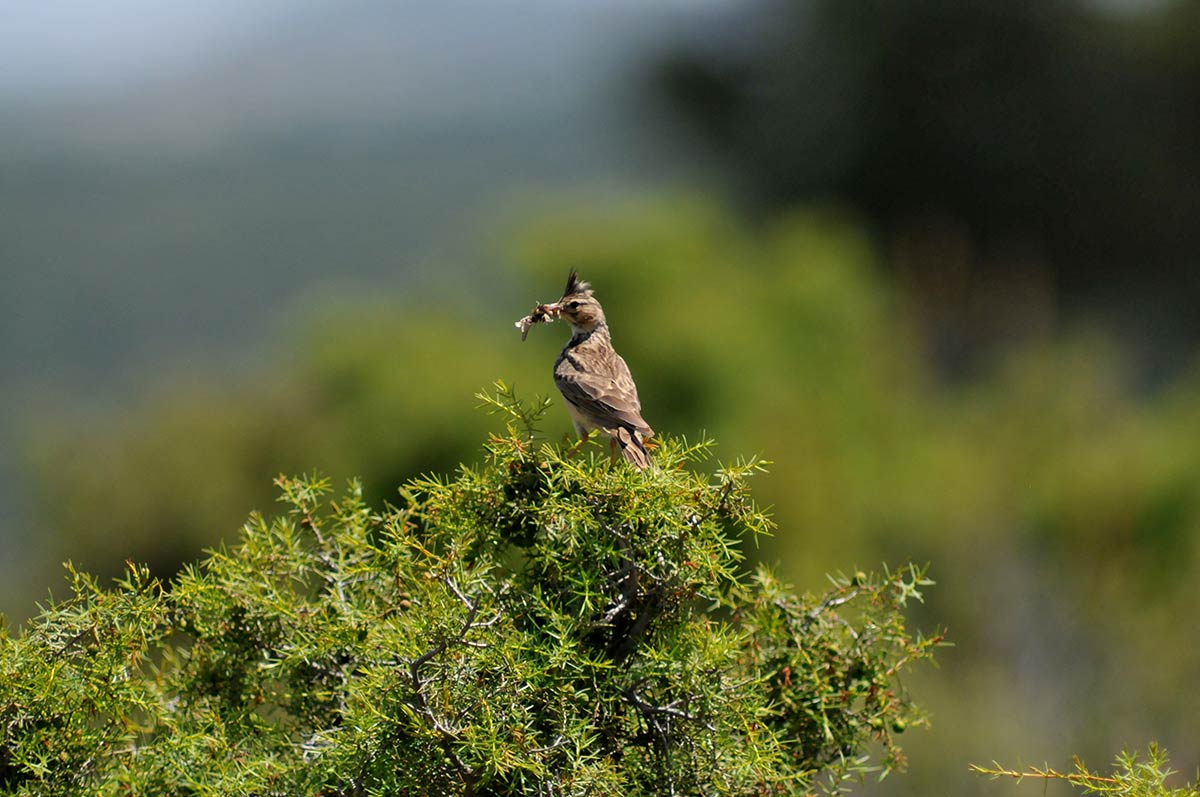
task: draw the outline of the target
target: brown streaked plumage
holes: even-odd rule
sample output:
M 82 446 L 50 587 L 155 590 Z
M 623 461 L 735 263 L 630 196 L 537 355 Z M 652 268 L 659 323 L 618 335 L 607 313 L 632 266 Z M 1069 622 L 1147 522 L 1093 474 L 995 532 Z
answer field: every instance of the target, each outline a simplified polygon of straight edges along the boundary
M 650 462 L 644 441 L 655 433 L 642 417 L 639 396 L 628 366 L 613 347 L 604 313 L 589 284 L 578 279 L 576 272 L 572 269 L 562 299 L 548 307 L 572 325 L 572 334 L 555 363 L 554 376 L 581 439 L 586 440 L 590 431 L 597 430 L 604 432 L 634 467 L 644 470 Z

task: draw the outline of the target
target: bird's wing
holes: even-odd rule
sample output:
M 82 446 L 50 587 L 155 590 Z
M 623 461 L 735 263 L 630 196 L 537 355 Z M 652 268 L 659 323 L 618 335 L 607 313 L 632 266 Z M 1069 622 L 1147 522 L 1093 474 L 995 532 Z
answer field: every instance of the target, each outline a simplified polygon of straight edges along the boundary
M 565 399 L 595 421 L 600 427 L 610 428 L 623 425 L 636 430 L 644 436 L 650 436 L 654 432 L 640 415 L 640 403 L 635 386 L 625 363 L 617 356 L 618 366 L 613 374 L 595 373 L 583 370 L 569 362 L 555 370 L 555 381 Z

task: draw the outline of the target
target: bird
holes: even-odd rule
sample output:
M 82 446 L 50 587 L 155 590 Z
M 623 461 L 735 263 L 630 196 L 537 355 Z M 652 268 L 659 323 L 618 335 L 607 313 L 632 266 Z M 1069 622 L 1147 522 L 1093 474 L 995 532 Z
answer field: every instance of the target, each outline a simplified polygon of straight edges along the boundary
M 545 308 L 571 325 L 571 336 L 554 363 L 554 380 L 563 397 L 582 446 L 592 430 L 602 432 L 610 438 L 610 446 L 619 447 L 625 460 L 638 470 L 645 470 L 651 461 L 644 441 L 655 433 L 643 417 L 637 388 L 627 364 L 614 348 L 603 309 L 594 296 L 591 285 L 579 279 L 576 270 L 571 270 L 562 298 Z

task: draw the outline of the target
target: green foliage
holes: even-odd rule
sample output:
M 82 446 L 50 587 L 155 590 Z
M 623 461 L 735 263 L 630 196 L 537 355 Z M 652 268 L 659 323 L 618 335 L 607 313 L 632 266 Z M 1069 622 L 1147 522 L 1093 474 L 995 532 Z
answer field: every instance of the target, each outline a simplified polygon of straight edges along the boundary
M 252 515 L 237 546 L 215 551 L 164 589 L 136 566 L 110 591 L 72 570 L 74 597 L 46 609 L 21 635 L 0 637 L 0 789 L 12 795 L 583 794 L 790 794 L 822 787 L 837 792 L 849 778 L 876 768 L 883 775 L 903 764 L 895 736 L 924 721 L 898 679 L 913 663 L 930 657 L 941 638 L 911 635 L 901 613 L 929 582 L 917 568 L 837 579 L 823 596 L 797 596 L 764 567 L 746 570 L 738 541 L 770 532 L 771 523 L 750 498 L 747 480 L 763 466 L 753 460 L 702 473 L 692 466 L 709 457 L 710 443 L 665 439 L 645 474 L 611 461 L 594 446 L 568 455 L 528 434 L 539 408 L 524 408 L 502 387 L 485 401 L 509 418 L 510 432 L 488 440 L 486 462 L 449 478 L 426 477 L 405 486 L 401 507 L 372 510 L 357 485 L 332 502 L 327 479 L 278 479 L 287 512 L 273 519 Z
M 1169 768 L 1167 754 L 1153 743 L 1149 746 L 1147 758 L 1142 761 L 1136 753 L 1122 752 L 1116 759 L 1114 772 L 1107 776 L 1090 771 L 1081 759 L 1075 758 L 1075 772 L 1064 773 L 1048 768 L 1032 767 L 1025 771 L 1017 771 L 994 764 L 991 768 L 972 764 L 971 771 L 994 778 L 1038 779 L 1044 782 L 1055 781 L 1066 782 L 1087 794 L 1100 795 L 1107 797 L 1194 797 L 1200 787 L 1194 783 L 1172 788 L 1166 781 L 1176 773 Z
M 561 326 L 538 327 L 523 344 L 511 324 L 537 300 L 551 300 L 571 265 L 597 284 L 618 346 L 637 379 L 647 418 L 658 431 L 695 438 L 704 429 L 733 451 L 762 452 L 774 461 L 754 489 L 780 527 L 759 549 L 792 583 L 813 584 L 828 571 L 876 561 L 933 562 L 940 586 L 916 612 L 953 628 L 958 647 L 940 677 L 912 676 L 937 724 L 931 732 L 908 736 L 909 776 L 887 781 L 878 791 L 984 793 L 987 784 L 941 762 L 1031 757 L 1058 743 L 1095 760 L 1132 738 L 1155 736 L 1175 750 L 1200 750 L 1200 729 L 1179 695 L 1194 693 L 1200 650 L 1178 621 L 1200 612 L 1200 370 L 1149 392 L 1139 385 L 1130 358 L 1099 331 L 1066 326 L 1043 338 L 1034 332 L 963 381 L 942 383 L 930 373 L 919 324 L 903 293 L 881 278 L 881 254 L 851 218 L 805 209 L 746 227 L 720 208 L 682 196 L 622 203 L 562 200 L 537 209 L 493 275 L 446 298 L 429 291 L 394 301 L 355 301 L 304 313 L 250 378 L 169 377 L 121 410 L 79 419 L 53 413 L 32 424 L 33 462 L 27 481 L 37 489 L 28 536 L 45 569 L 23 561 L 0 587 L 12 593 L 26 576 L 24 594 L 6 599 L 18 620 L 68 559 L 108 575 L 129 557 L 164 573 L 239 525 L 248 507 L 270 507 L 270 477 L 320 465 L 336 485 L 358 473 L 373 511 L 408 474 L 448 470 L 476 457 L 490 419 L 470 411 L 479 384 L 501 373 L 525 393 L 553 391 L 549 368 L 567 333 Z M 570 434 L 570 420 L 556 399 L 541 424 L 552 439 Z

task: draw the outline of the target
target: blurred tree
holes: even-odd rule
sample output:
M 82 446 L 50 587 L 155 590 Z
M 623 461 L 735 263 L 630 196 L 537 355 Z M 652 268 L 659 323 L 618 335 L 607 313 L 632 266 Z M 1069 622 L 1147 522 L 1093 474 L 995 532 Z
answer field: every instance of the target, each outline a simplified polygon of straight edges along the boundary
M 723 23 L 664 60 L 657 81 L 686 124 L 700 132 L 752 206 L 772 210 L 833 197 L 862 211 L 888 242 L 888 263 L 921 301 L 943 363 L 961 366 L 998 339 L 1023 338 L 1055 321 L 1054 305 L 1108 315 L 1142 347 L 1148 363 L 1178 367 L 1200 334 L 1199 226 L 1193 221 L 1200 197 L 1200 31 L 1200 6 L 1190 0 L 1129 5 L 1118 12 L 1079 0 L 860 1 L 812 0 L 739 5 Z

